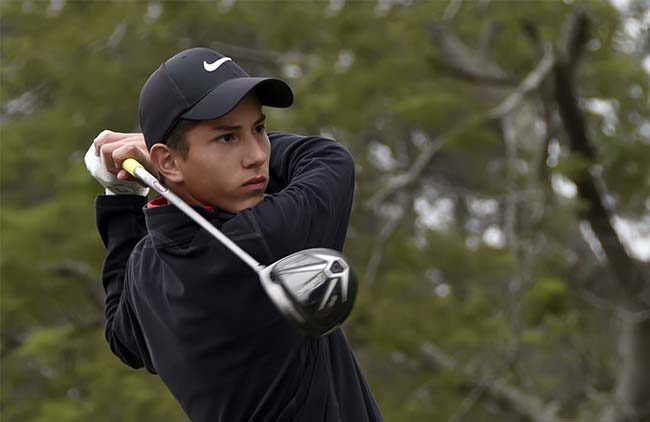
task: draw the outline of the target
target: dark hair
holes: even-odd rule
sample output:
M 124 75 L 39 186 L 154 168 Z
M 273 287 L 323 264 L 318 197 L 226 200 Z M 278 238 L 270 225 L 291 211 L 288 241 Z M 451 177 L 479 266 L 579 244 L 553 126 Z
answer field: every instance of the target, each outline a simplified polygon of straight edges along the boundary
M 200 121 L 184 119 L 179 119 L 174 125 L 167 136 L 163 143 L 167 145 L 170 148 L 180 153 L 183 159 L 187 159 L 189 151 L 189 146 L 186 135 L 188 131 L 197 126 L 200 122 Z M 163 174 L 159 174 L 159 181 L 164 185 L 166 185 Z
M 169 133 L 164 142 L 168 147 L 179 152 L 184 159 L 186 159 L 189 152 L 189 145 L 187 142 L 186 136 L 187 132 L 199 124 L 201 121 L 183 119 L 179 119 L 172 128 Z

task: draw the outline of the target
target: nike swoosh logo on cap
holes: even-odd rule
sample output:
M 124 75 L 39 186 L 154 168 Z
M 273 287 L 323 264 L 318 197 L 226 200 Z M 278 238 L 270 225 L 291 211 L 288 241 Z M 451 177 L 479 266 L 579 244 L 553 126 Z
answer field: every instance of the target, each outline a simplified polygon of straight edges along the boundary
M 224 57 L 220 59 L 219 59 L 213 63 L 207 63 L 205 60 L 203 63 L 204 69 L 209 72 L 212 72 L 219 68 L 222 64 L 226 62 L 231 60 L 232 59 L 228 57 Z

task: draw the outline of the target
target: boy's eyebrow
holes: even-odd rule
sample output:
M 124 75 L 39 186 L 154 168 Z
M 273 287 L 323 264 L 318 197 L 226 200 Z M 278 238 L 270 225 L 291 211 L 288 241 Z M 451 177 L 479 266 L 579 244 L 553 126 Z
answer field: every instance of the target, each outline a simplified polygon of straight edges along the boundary
M 213 130 L 220 130 L 231 131 L 241 129 L 241 126 L 240 126 L 219 125 L 214 127 L 213 126 Z M 263 122 L 266 118 L 265 114 L 261 114 L 259 118 L 254 122 L 254 125 L 257 125 Z

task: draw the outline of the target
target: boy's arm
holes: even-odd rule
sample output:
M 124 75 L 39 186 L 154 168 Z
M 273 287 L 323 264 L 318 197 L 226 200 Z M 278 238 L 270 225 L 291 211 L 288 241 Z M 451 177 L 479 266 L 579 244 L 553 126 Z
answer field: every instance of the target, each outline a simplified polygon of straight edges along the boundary
M 105 305 L 105 337 L 115 355 L 128 365 L 136 369 L 145 366 L 151 372 L 155 372 L 149 356 L 145 341 L 128 298 L 128 285 L 126 272 L 129 258 L 135 246 L 147 233 L 142 209 L 146 202 L 146 197 L 135 195 L 125 195 L 115 196 L 103 195 L 96 198 L 95 205 L 97 226 L 107 252 L 102 271 L 102 282 L 106 294 Z
M 275 192 L 266 196 L 264 201 L 249 210 L 276 260 L 299 250 L 316 247 L 325 247 L 340 250 L 342 249 L 352 205 L 354 190 L 354 162 L 349 152 L 340 144 L 330 139 L 319 137 L 306 137 L 285 133 L 276 133 L 271 136 L 271 160 L 269 165 L 270 177 L 268 192 Z

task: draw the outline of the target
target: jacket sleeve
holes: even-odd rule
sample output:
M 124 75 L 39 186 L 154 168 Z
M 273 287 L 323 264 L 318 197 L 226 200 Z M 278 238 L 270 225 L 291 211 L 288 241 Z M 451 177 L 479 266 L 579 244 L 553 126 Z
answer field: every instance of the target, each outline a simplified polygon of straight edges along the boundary
M 96 198 L 95 205 L 97 227 L 107 252 L 102 271 L 102 283 L 106 294 L 105 303 L 105 336 L 113 353 L 117 356 L 126 364 L 136 369 L 145 366 L 150 372 L 154 372 L 142 333 L 128 298 L 127 267 L 131 253 L 136 245 L 147 233 L 142 209 L 146 201 L 145 197 L 133 195 L 121 195 L 113 196 L 101 195 Z
M 264 201 L 248 211 L 275 259 L 276 260 L 300 250 L 317 247 L 323 247 L 342 250 L 353 201 L 354 189 L 354 163 L 352 157 L 345 147 L 333 140 L 320 137 L 304 137 L 286 133 L 275 134 L 271 139 L 271 155 L 269 167 L 270 178 L 269 187 Z

